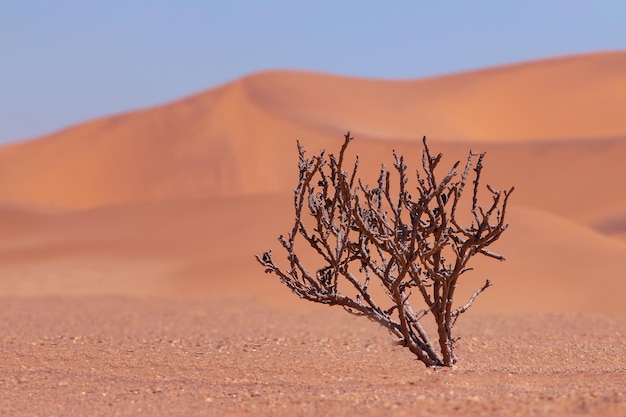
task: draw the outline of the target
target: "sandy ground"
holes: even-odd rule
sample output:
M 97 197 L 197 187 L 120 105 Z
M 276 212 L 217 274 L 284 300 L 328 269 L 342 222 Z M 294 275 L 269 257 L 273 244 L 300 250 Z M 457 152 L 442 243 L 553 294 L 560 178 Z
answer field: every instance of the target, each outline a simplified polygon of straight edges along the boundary
M 217 415 L 303 415 L 307 416 L 352 415 L 579 416 L 626 416 L 626 356 L 626 315 L 558 314 L 522 315 L 468 314 L 458 323 L 460 365 L 451 370 L 428 370 L 405 349 L 393 345 L 391 337 L 375 324 L 326 307 L 307 311 L 268 308 L 253 300 L 225 298 L 167 299 L 99 297 L 52 298 L 2 298 L 0 340 L 0 416 L 104 415 L 111 416 L 139 415 L 164 416 Z

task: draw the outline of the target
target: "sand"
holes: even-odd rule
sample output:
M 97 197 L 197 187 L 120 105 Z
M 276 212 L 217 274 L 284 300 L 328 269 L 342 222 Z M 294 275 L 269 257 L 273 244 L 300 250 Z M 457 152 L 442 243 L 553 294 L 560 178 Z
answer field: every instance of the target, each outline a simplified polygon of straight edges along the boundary
M 264 415 L 273 416 L 376 415 L 559 416 L 622 416 L 626 414 L 626 360 L 624 356 L 626 315 L 560 314 L 527 315 L 471 314 L 460 323 L 459 365 L 453 369 L 431 370 L 415 360 L 406 349 L 392 345 L 389 335 L 373 323 L 321 307 L 309 313 L 273 309 L 250 300 L 218 298 L 192 299 L 134 299 L 115 297 L 89 297 L 79 298 L 2 298 L 1 332 L 3 369 L 0 379 L 0 415 L 148 415 L 187 416 Z
M 626 121 L 620 111 L 626 104 L 626 52 L 612 52 L 552 59 L 421 80 L 381 81 L 293 71 L 273 71 L 250 75 L 223 86 L 162 106 L 90 121 L 41 138 L 0 147 L 0 358 L 0 415 L 318 415 L 625 416 L 626 280 L 626 194 L 622 191 L 626 170 Z M 497 188 L 516 186 L 508 213 L 509 228 L 493 249 L 507 257 L 507 263 L 478 258 L 474 271 L 463 278 L 457 296 L 461 304 L 487 277 L 494 283 L 457 323 L 459 365 L 452 369 L 427 369 L 375 324 L 333 309 L 300 301 L 256 263 L 252 255 L 271 248 L 281 257 L 276 237 L 292 229 L 292 189 L 297 179 L 295 141 L 298 137 L 311 153 L 323 148 L 336 151 L 347 128 L 356 135 L 347 159 L 359 153 L 364 181 L 375 181 L 381 162 L 390 164 L 392 149 L 405 154 L 411 167 L 419 163 L 421 135 L 428 135 L 432 151 L 444 153 L 444 166 L 464 158 L 469 149 L 486 152 L 484 179 Z

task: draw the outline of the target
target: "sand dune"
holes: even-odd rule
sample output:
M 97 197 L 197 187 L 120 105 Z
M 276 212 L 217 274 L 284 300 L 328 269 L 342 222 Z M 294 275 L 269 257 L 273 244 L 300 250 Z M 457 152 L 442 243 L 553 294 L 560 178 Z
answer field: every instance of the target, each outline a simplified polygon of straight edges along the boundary
M 606 138 L 626 138 L 626 122 L 621 112 L 626 104 L 626 52 L 616 52 L 554 59 L 422 80 L 390 81 L 355 79 L 310 73 L 277 71 L 256 74 L 195 96 L 151 109 L 96 120 L 61 131 L 46 137 L 0 148 L 0 202 L 22 206 L 73 209 L 145 201 L 161 201 L 288 191 L 291 186 L 292 164 L 281 161 L 294 161 L 294 139 L 300 137 L 312 149 L 332 146 L 348 128 L 365 143 L 360 153 L 378 155 L 404 142 L 414 143 L 426 134 L 435 142 L 455 142 L 462 148 L 487 142 L 502 146 L 515 142 L 514 156 L 523 151 L 529 159 L 543 151 L 535 145 L 556 141 L 566 142 L 574 154 L 584 157 L 591 145 L 596 151 L 606 151 L 609 146 L 624 147 L 622 139 L 610 143 Z M 560 159 L 548 163 L 550 172 L 557 174 L 569 164 Z M 589 171 L 612 168 L 602 164 L 587 166 Z M 528 166 L 534 161 L 516 157 L 519 164 Z M 503 172 L 501 177 L 508 179 L 511 172 Z M 501 165 L 508 166 L 510 162 L 504 158 Z
M 286 72 L 274 72 L 255 75 L 244 80 L 252 100 L 264 108 L 321 130 L 342 131 L 348 126 L 358 135 L 379 139 L 412 140 L 425 134 L 437 140 L 458 141 L 500 141 L 623 137 L 626 132 L 626 123 L 622 116 L 622 109 L 626 103 L 626 53 L 616 52 L 554 59 L 513 65 L 416 81 L 381 81 L 325 76 L 317 74 Z
M 162 203 L 106 208 L 75 214 L 58 214 L 41 219 L 37 225 L 12 232 L 0 243 L 0 295 L 158 295 L 227 294 L 256 298 L 278 307 L 291 306 L 308 307 L 279 284 L 275 276 L 264 275 L 252 255 L 272 247 L 278 260 L 284 257 L 276 241 L 277 236 L 290 230 L 292 209 L 288 195 L 186 202 Z M 622 301 L 623 273 L 626 268 L 626 244 L 604 236 L 580 225 L 534 209 L 513 207 L 510 212 L 510 229 L 495 248 L 509 258 L 504 264 L 487 258 L 476 260 L 476 271 L 468 274 L 459 290 L 459 302 L 468 296 L 488 277 L 496 284 L 476 302 L 476 311 L 499 312 L 552 312 L 565 311 L 626 312 Z M 311 266 L 316 259 L 305 258 Z
M 456 159 L 464 159 L 468 149 L 487 152 L 485 179 L 498 188 L 516 185 L 511 208 L 511 229 L 500 244 L 509 261 L 503 264 L 482 263 L 470 289 L 484 276 L 492 274 L 497 285 L 475 308 L 486 311 L 625 311 L 619 298 L 624 286 L 626 246 L 622 240 L 626 194 L 621 191 L 626 173 L 626 121 L 620 111 L 626 104 L 626 52 L 617 52 L 554 59 L 423 80 L 381 81 L 282 71 L 256 74 L 182 100 L 154 108 L 91 121 L 42 138 L 0 147 L 0 224 L 5 234 L 0 244 L 0 294 L 23 295 L 112 294 L 141 295 L 235 293 L 243 291 L 280 306 L 298 302 L 274 280 L 264 277 L 251 255 L 274 243 L 277 235 L 286 231 L 292 217 L 290 192 L 297 177 L 295 139 L 300 137 L 309 151 L 339 149 L 345 129 L 352 129 L 356 138 L 348 159 L 360 154 L 362 178 L 374 182 L 381 162 L 390 163 L 393 148 L 406 155 L 412 167 L 420 161 L 420 136 L 429 134 L 432 150 L 444 152 L 447 167 Z

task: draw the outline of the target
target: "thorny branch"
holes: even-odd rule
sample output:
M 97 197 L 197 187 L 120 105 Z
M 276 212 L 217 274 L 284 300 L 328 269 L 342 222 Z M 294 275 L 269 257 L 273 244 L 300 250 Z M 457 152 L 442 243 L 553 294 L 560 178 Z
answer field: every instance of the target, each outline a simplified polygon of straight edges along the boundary
M 287 266 L 279 267 L 274 261 L 271 250 L 255 257 L 268 273 L 273 273 L 300 298 L 318 303 L 341 306 L 351 314 L 363 316 L 384 326 L 427 366 L 452 366 L 456 361 L 452 329 L 459 316 L 469 309 L 477 296 L 491 285 L 489 280 L 471 295 L 465 304 L 454 308 L 453 301 L 459 278 L 468 270 L 469 259 L 478 254 L 501 260 L 503 256 L 486 249 L 497 240 L 508 226 L 504 221 L 508 199 L 514 188 L 500 191 L 486 185 L 493 201 L 486 209 L 479 205 L 478 198 L 484 155 L 469 152 L 462 174 L 458 172 L 458 160 L 440 181 L 434 176 L 443 154 L 432 156 L 425 137 L 423 141 L 422 167 L 416 171 L 417 183 L 415 198 L 407 187 L 409 180 L 404 157 L 393 154 L 398 186 L 394 193 L 391 187 L 391 173 L 383 164 L 375 188 L 365 185 L 357 176 L 358 156 L 349 172 L 344 170 L 345 152 L 352 139 L 348 131 L 338 156 L 322 152 L 308 159 L 302 146 L 298 141 L 299 164 L 299 180 L 294 192 L 295 219 L 293 228 L 287 237 L 280 236 L 279 241 L 287 254 Z M 313 272 L 303 265 L 296 251 L 296 239 L 299 235 L 321 257 L 325 265 Z M 457 212 L 465 186 L 472 180 L 471 212 L 473 219 L 469 225 L 464 226 L 457 220 Z M 427 316 L 433 317 L 437 330 L 437 341 L 433 343 L 420 321 Z M 369 284 L 377 279 L 387 297 L 376 301 Z M 415 313 L 409 301 L 419 301 L 418 295 L 425 306 Z

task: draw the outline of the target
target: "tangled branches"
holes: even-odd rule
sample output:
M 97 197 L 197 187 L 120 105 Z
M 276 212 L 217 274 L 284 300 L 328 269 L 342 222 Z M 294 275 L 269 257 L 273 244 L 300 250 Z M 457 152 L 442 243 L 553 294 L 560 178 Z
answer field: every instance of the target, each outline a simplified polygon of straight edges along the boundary
M 409 178 L 403 156 L 394 155 L 397 180 L 392 191 L 392 174 L 383 164 L 375 188 L 364 184 L 357 176 L 358 156 L 350 172 L 343 169 L 346 148 L 353 139 L 348 131 L 338 156 L 331 154 L 326 157 L 324 151 L 311 158 L 305 157 L 305 151 L 299 142 L 299 182 L 294 192 L 295 220 L 293 228 L 287 237 L 280 235 L 279 240 L 287 254 L 288 266 L 282 269 L 275 264 L 271 251 L 255 257 L 268 273 L 273 273 L 300 298 L 318 303 L 341 306 L 351 314 L 367 317 L 385 327 L 426 366 L 451 366 L 457 361 L 452 330 L 458 317 L 470 307 L 478 295 L 491 285 L 489 279 L 469 297 L 465 304 L 456 307 L 453 302 L 459 278 L 470 269 L 469 262 L 474 255 L 482 255 L 500 260 L 504 257 L 487 249 L 508 228 L 504 221 L 507 203 L 513 188 L 502 191 L 486 186 L 492 198 L 489 206 L 483 207 L 478 204 L 479 183 L 485 154 L 469 153 L 463 169 L 459 172 L 460 161 L 456 162 L 441 180 L 437 180 L 435 173 L 443 154 L 432 156 L 424 136 L 423 143 L 422 168 L 417 170 L 415 189 L 408 190 Z M 312 272 L 307 269 L 296 252 L 296 238 L 304 239 L 323 261 L 324 266 Z M 467 185 L 472 189 L 470 225 L 462 225 L 456 217 L 462 193 Z M 437 331 L 437 339 L 434 343 L 420 321 L 426 317 L 433 317 Z M 384 288 L 385 298 L 375 300 L 370 287 L 372 281 L 376 281 Z M 421 307 L 415 310 L 409 302 L 417 300 Z M 302 217 L 306 214 L 310 216 L 307 225 Z M 473 182 L 468 182 L 473 170 Z

